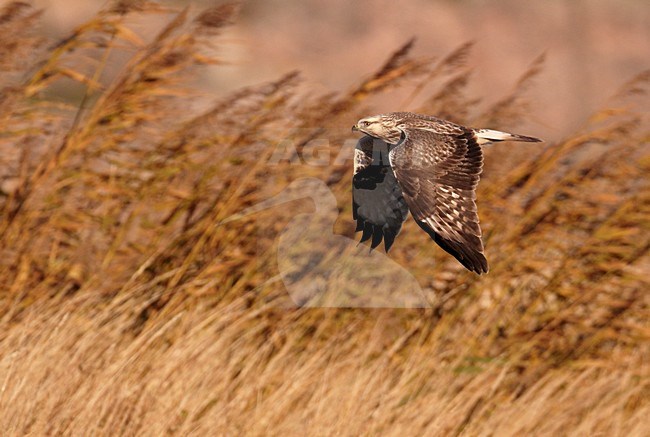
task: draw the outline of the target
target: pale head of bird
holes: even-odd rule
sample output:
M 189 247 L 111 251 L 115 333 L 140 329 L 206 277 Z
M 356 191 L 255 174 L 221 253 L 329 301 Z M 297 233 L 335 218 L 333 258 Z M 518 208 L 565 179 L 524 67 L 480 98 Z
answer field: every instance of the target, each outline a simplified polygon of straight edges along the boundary
M 394 113 L 383 114 L 367 117 L 359 120 L 352 128 L 353 131 L 360 131 L 372 137 L 380 139 L 390 144 L 396 144 L 400 141 L 402 133 L 398 126 L 401 122 L 401 118 Z

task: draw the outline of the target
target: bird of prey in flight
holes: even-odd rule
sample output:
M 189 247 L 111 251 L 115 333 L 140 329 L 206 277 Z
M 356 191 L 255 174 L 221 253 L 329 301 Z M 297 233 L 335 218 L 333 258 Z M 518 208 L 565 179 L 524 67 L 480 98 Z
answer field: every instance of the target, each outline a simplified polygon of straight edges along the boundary
M 395 112 L 360 119 L 352 129 L 366 134 L 357 142 L 354 157 L 353 196 L 353 217 L 357 222 L 356 232 L 362 231 L 361 243 L 371 239 L 371 248 L 377 247 L 383 239 L 386 252 L 390 249 L 409 211 L 419 226 L 443 249 L 455 257 L 464 267 L 478 274 L 488 272 L 488 264 L 485 257 L 476 205 L 476 189 L 483 166 L 482 144 L 503 141 L 540 142 L 538 138 L 485 129 L 472 129 L 430 116 L 406 112 Z

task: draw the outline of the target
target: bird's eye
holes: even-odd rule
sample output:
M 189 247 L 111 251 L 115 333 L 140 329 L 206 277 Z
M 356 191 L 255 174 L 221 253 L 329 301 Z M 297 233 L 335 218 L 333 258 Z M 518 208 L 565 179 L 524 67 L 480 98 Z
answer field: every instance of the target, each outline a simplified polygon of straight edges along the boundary
M 371 123 L 368 121 L 362 121 L 361 124 L 362 126 L 366 127 L 370 125 Z

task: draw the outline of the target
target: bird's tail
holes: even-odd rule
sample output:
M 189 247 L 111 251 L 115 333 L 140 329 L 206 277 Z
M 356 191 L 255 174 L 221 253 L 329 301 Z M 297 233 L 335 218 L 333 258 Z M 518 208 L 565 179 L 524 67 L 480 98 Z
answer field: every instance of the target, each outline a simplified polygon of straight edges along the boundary
M 542 140 L 538 138 L 493 130 L 487 129 L 478 129 L 473 131 L 476 135 L 478 144 L 484 144 L 492 142 L 507 141 L 532 142 L 541 142 Z

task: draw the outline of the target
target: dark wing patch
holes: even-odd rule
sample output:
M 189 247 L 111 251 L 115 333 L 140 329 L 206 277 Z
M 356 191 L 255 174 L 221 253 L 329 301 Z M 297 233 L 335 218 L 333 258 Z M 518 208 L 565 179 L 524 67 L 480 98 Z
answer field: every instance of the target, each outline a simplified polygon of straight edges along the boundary
M 447 133 L 438 133 L 423 129 L 404 129 L 405 140 L 392 150 L 390 154 L 391 163 L 407 203 L 414 218 L 418 224 L 439 246 L 452 255 L 466 268 L 479 274 L 488 271 L 488 264 L 484 254 L 475 199 L 475 190 L 478 183 L 483 163 L 482 152 L 472 131 L 459 127 L 454 131 Z
M 353 202 L 353 217 L 357 222 L 356 232 L 363 231 L 360 243 L 371 239 L 371 248 L 377 247 L 383 239 L 386 252 L 388 252 L 400 230 L 408 214 L 408 207 L 389 163 L 388 152 L 388 145 L 382 141 L 366 135 L 359 140 L 355 149 L 355 157 L 352 196 Z

